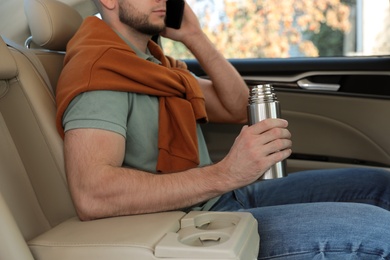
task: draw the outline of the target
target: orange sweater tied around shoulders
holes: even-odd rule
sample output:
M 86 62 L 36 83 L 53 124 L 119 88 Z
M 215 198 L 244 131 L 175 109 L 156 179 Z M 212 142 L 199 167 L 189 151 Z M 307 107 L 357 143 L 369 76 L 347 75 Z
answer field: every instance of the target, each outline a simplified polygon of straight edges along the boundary
M 196 79 L 187 69 L 185 64 L 164 55 L 160 47 L 151 41 L 147 44 L 152 55 L 161 61 L 161 65 L 142 59 L 103 21 L 94 17 L 88 17 L 84 22 L 74 37 L 69 43 L 64 63 L 64 68 L 61 74 L 56 91 L 57 113 L 56 122 L 59 133 L 64 137 L 64 131 L 62 123 L 62 117 L 71 100 L 79 94 L 84 92 L 98 90 L 109 90 L 138 93 L 159 97 L 159 122 L 158 145 L 159 152 L 156 172 L 164 173 L 177 172 L 199 166 L 199 157 L 196 127 L 197 122 L 207 122 L 207 116 L 205 106 L 204 97 Z

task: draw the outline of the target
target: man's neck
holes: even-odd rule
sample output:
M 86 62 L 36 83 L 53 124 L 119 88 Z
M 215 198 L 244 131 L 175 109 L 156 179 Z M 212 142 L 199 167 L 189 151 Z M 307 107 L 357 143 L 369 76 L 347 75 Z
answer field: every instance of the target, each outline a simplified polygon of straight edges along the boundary
M 147 52 L 147 47 L 148 43 L 151 38 L 151 36 L 141 33 L 135 30 L 120 23 L 121 24 L 110 25 L 113 29 L 122 35 L 126 40 L 130 42 L 137 48 L 141 51 L 145 53 Z
M 147 52 L 147 46 L 149 41 L 151 37 L 150 36 L 138 33 L 134 33 L 130 32 L 127 30 L 123 31 L 119 31 L 123 36 L 124 37 L 136 47 L 141 51 L 145 53 Z

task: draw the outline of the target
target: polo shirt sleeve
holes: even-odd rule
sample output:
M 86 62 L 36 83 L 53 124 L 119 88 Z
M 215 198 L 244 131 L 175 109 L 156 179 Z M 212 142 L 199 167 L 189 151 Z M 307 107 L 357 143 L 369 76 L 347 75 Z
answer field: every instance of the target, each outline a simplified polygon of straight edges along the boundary
M 97 91 L 93 91 L 81 93 L 73 99 L 64 114 L 63 119 L 64 132 L 74 129 L 87 128 L 100 129 L 114 132 L 126 137 L 127 124 L 127 120 L 129 108 L 128 99 L 128 92 L 112 91 L 101 90 Z

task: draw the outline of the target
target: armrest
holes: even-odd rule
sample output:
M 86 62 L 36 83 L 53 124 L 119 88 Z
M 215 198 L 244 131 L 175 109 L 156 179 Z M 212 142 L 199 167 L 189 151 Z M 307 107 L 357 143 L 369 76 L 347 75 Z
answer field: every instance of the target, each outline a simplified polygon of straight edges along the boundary
M 160 259 L 190 260 L 199 259 L 230 259 L 234 260 L 245 259 L 257 259 L 259 247 L 259 236 L 257 230 L 257 222 L 250 213 L 242 212 L 191 212 L 187 214 L 179 211 L 102 219 L 93 221 L 82 222 L 77 218 L 72 218 L 29 242 L 29 246 L 36 260 L 54 259 L 59 260 L 68 260 L 78 259 L 89 260 L 110 259 L 114 260 L 129 259 L 155 260 Z
M 110 218 L 83 222 L 76 218 L 69 219 L 54 228 L 34 239 L 28 242 L 30 248 L 36 260 L 45 259 L 57 259 L 55 260 L 76 259 L 90 260 L 109 259 L 115 260 L 126 259 L 155 259 L 153 256 L 154 249 L 159 240 L 167 233 L 172 232 L 177 232 L 180 228 L 180 219 L 186 214 L 183 212 L 176 211 L 174 212 L 168 212 L 144 215 L 140 215 Z

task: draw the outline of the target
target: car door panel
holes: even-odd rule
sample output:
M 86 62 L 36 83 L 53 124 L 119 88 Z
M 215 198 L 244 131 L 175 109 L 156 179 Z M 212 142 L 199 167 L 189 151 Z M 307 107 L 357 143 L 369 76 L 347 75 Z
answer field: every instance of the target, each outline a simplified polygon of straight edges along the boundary
M 282 111 L 282 117 L 289 121 L 289 129 L 292 133 L 293 153 L 286 164 L 288 172 L 310 169 L 339 167 L 374 166 L 388 167 L 390 163 L 390 139 L 387 135 L 390 131 L 390 122 L 387 114 L 390 109 L 390 57 L 362 58 L 330 58 L 308 59 L 270 59 L 230 60 L 249 85 L 265 83 L 272 83 L 279 99 Z M 242 126 L 226 124 L 208 124 L 203 127 L 205 137 L 213 160 L 217 161 L 227 154 Z M 190 69 L 200 76 L 204 76 L 203 71 L 195 61 L 187 61 Z

